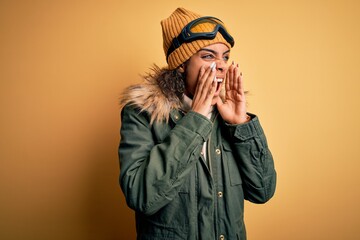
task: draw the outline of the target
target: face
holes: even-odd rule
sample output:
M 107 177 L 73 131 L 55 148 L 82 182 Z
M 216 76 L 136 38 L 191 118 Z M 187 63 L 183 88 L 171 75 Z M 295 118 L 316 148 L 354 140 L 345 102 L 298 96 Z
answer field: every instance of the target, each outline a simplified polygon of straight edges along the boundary
M 204 47 L 195 54 L 184 64 L 185 78 L 185 94 L 191 98 L 194 96 L 195 90 L 197 85 L 199 73 L 202 66 L 205 66 L 206 70 L 214 61 L 216 64 L 216 77 L 225 80 L 226 73 L 228 68 L 228 63 L 230 53 L 230 49 L 224 44 L 220 43 L 216 43 L 211 45 Z M 214 97 L 212 101 L 212 106 L 216 103 L 218 98 L 220 94 L 221 87 L 224 81 L 218 85 Z

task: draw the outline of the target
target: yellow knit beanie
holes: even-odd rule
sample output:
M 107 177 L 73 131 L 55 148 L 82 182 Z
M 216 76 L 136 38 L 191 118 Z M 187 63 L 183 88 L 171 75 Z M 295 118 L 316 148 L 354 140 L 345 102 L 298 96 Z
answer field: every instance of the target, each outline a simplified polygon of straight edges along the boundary
M 177 8 L 168 18 L 161 21 L 162 30 L 163 36 L 163 45 L 165 56 L 172 43 L 172 40 L 179 35 L 183 28 L 190 22 L 195 19 L 202 17 L 202 16 L 196 13 L 190 11 L 183 8 Z M 184 43 L 178 48 L 173 51 L 169 56 L 167 60 L 169 69 L 175 69 L 197 52 L 202 48 L 209 45 L 216 43 L 222 43 L 226 45 L 231 49 L 231 45 L 226 41 L 219 31 L 214 39 L 206 40 L 196 40 L 188 43 Z M 202 29 L 205 31 L 210 31 L 214 28 L 209 23 L 209 29 Z

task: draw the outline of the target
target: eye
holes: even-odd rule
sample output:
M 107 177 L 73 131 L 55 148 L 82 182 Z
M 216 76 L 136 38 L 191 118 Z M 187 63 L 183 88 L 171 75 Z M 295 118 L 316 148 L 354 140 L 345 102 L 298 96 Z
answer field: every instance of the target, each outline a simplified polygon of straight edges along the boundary
M 231 57 L 229 55 L 225 55 L 223 58 L 226 63 L 229 59 Z
M 215 59 L 215 56 L 211 54 L 207 54 L 205 55 L 204 55 L 200 58 L 205 59 L 209 59 L 210 60 Z

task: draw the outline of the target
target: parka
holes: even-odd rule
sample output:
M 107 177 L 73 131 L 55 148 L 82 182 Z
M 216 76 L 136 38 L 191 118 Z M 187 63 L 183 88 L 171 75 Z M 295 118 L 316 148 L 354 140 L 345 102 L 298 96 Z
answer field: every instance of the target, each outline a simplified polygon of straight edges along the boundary
M 265 135 L 257 116 L 249 113 L 251 120 L 242 124 L 234 125 L 226 123 L 215 109 L 210 119 L 191 110 L 186 112 L 181 108 L 181 100 L 167 98 L 155 79 L 148 79 L 144 83 L 136 85 L 126 89 L 122 97 L 121 126 L 121 136 L 119 148 L 120 172 L 120 185 L 125 197 L 128 206 L 135 211 L 137 239 L 146 240 L 174 240 L 181 239 L 188 240 L 233 239 L 246 240 L 246 234 L 244 219 L 244 200 L 256 203 L 265 203 L 274 195 L 276 183 L 276 174 L 272 155 L 269 149 Z M 201 150 L 206 141 L 206 154 Z

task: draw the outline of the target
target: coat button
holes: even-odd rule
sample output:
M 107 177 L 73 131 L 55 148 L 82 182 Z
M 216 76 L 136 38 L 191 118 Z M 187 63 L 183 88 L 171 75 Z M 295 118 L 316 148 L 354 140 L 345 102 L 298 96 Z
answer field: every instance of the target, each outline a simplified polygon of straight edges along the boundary
M 174 116 L 176 121 L 177 120 L 179 119 L 179 116 L 177 115 Z
M 219 240 L 225 240 L 225 236 L 224 235 L 220 235 L 219 238 Z
M 220 155 L 221 151 L 220 149 L 217 149 L 215 150 L 216 154 Z
M 223 194 L 220 190 L 217 194 L 219 198 L 222 198 L 223 196 Z

